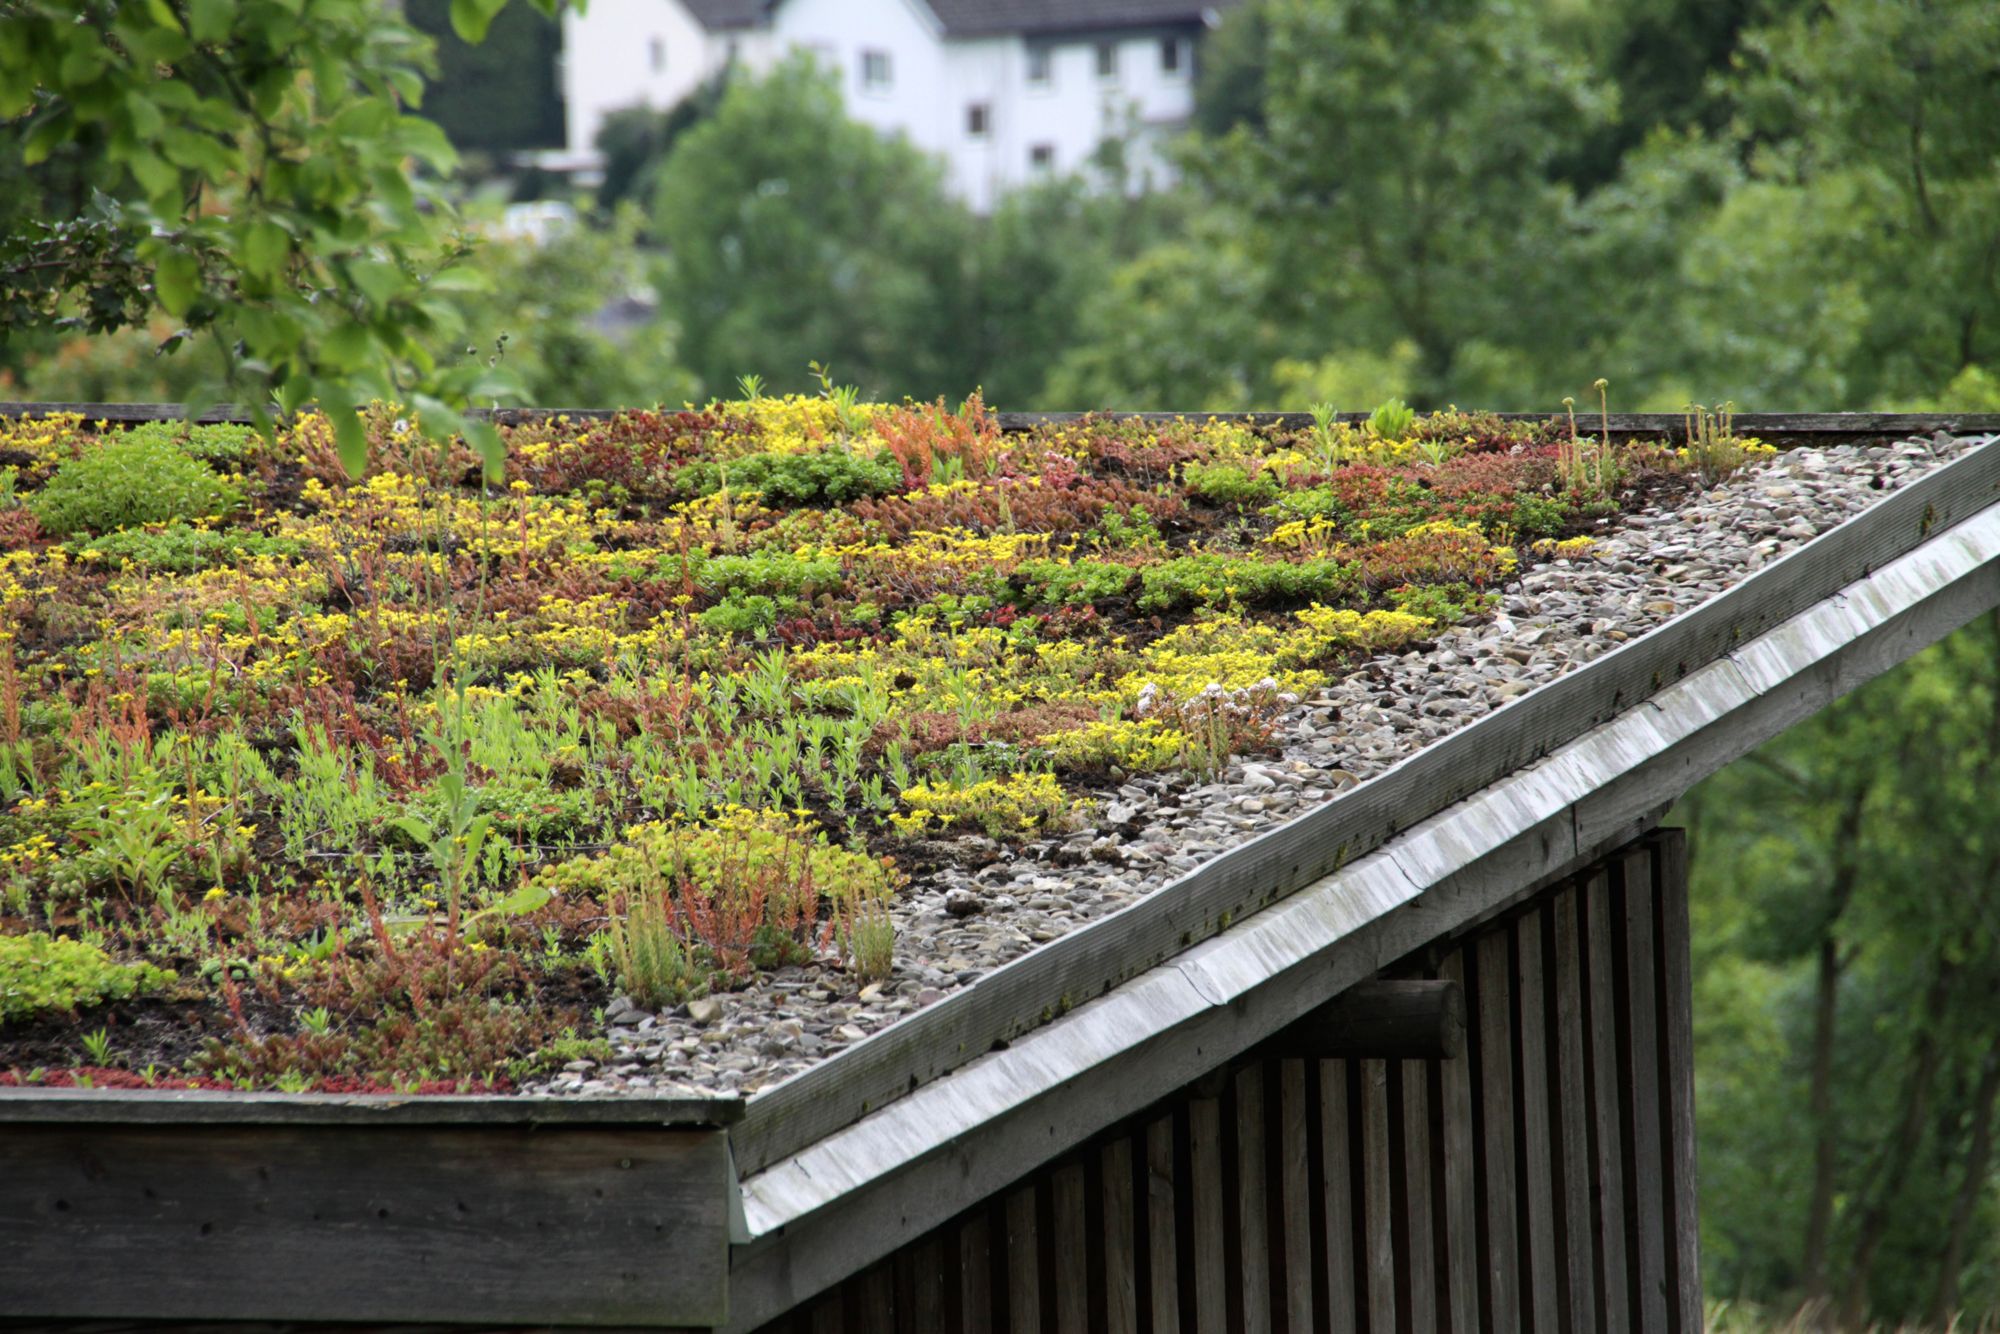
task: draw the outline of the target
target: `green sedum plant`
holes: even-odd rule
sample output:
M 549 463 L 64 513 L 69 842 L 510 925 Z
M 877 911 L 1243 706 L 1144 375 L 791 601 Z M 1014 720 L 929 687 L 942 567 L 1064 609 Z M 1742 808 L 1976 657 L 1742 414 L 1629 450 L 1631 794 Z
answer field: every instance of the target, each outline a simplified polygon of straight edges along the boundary
M 93 537 L 76 539 L 69 545 L 73 555 L 114 568 L 127 564 L 155 571 L 183 574 L 260 557 L 292 558 L 301 552 L 299 542 L 244 532 L 220 532 L 177 521 L 159 529 L 125 528 Z
M 61 465 L 29 506 L 44 529 L 61 537 L 84 532 L 103 534 L 147 524 L 217 517 L 238 506 L 242 494 L 203 464 L 169 441 L 153 436 L 110 438 Z
M 86 943 L 38 932 L 0 937 L 0 1022 L 9 1022 L 52 1011 L 71 1011 L 115 1000 L 126 1000 L 175 982 L 175 974 L 147 963 L 119 964 L 102 950 Z

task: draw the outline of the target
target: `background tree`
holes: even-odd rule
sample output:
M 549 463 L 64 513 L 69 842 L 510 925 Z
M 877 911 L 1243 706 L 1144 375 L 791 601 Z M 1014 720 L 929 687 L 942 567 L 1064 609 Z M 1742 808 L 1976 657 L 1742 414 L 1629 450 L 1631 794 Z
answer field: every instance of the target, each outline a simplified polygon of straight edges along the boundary
M 1996 1300 L 1992 1152 L 2000 1048 L 1991 1019 L 2000 1000 L 2000 836 L 1990 815 L 2000 771 L 2000 621 L 1988 616 L 1699 787 L 1681 811 L 1692 829 L 1696 936 L 1697 1096 L 1703 1175 L 1704 1256 L 1711 1295 L 1738 1294 L 1821 1310 L 1852 1329 L 1874 1320 L 1935 1320 L 1941 1327 L 1965 1305 L 1990 1310 Z
M 519 5 L 500 10 L 480 41 L 465 41 L 453 28 L 451 0 L 402 0 L 403 13 L 412 26 L 435 42 L 437 71 L 429 80 L 423 110 L 461 153 L 476 151 L 503 154 L 526 149 L 559 148 L 564 145 L 564 112 L 559 74 L 562 30 L 554 14 Z
M 1419 349 L 1419 395 L 1436 400 L 1465 388 L 1464 352 L 1504 328 L 1525 342 L 1554 282 L 1543 232 L 1522 220 L 1561 215 L 1567 192 L 1551 176 L 1566 139 L 1606 114 L 1610 98 L 1602 77 L 1548 49 L 1549 30 L 1534 7 L 1511 0 L 1275 0 L 1261 10 L 1269 29 L 1261 129 L 1240 123 L 1202 156 L 1203 178 L 1224 206 L 1240 210 L 1255 223 L 1247 235 L 1271 282 L 1267 298 L 1305 338 L 1382 346 L 1407 338 Z
M 670 255 L 670 301 L 683 322 L 685 359 L 709 392 L 721 391 L 745 373 L 762 374 L 773 388 L 804 387 L 808 361 L 819 360 L 872 394 L 960 395 L 978 384 L 961 342 L 934 333 L 960 324 L 968 294 L 969 213 L 946 194 L 939 162 L 846 117 L 836 81 L 801 55 L 787 60 L 763 78 L 734 80 L 712 117 L 680 138 L 659 169 L 651 229 Z

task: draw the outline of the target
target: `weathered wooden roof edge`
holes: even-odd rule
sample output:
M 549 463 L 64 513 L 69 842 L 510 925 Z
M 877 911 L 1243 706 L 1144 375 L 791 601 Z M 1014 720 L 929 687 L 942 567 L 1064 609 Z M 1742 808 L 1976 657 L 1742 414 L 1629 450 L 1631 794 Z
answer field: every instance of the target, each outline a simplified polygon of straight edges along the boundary
M 2000 506 L 1988 506 L 1950 529 L 1930 527 L 1915 548 L 1826 592 L 1799 611 L 1573 739 L 1221 934 L 1143 972 L 1100 998 L 743 1179 L 743 1212 L 732 1269 L 731 1330 L 747 1330 L 918 1237 L 957 1211 L 1259 1042 L 1410 950 L 1456 932 L 1638 835 L 1695 782 L 2000 602 Z
M 670 1126 L 716 1128 L 737 1123 L 745 1107 L 740 1098 L 542 1097 L 506 1095 L 279 1094 L 161 1088 L 82 1090 L 64 1088 L 0 1087 L 0 1124 L 302 1125 L 565 1126 Z

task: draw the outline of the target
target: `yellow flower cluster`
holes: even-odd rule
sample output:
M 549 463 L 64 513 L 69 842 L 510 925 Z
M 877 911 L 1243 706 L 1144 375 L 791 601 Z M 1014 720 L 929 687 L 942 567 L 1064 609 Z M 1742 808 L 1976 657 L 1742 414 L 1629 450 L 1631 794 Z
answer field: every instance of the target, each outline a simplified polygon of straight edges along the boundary
M 901 795 L 906 812 L 890 815 L 890 822 L 901 835 L 914 836 L 934 827 L 978 824 L 989 836 L 997 838 L 1032 831 L 1061 819 L 1069 807 L 1069 799 L 1054 776 L 1046 773 L 1016 773 L 1000 779 L 984 780 L 966 786 L 914 784 Z
M 1436 624 L 1428 618 L 1398 611 L 1369 611 L 1365 613 L 1316 605 L 1296 613 L 1296 618 L 1325 649 L 1358 649 L 1368 652 L 1393 651 L 1423 639 L 1435 630 Z
M 1541 558 L 1576 559 L 1591 553 L 1595 543 L 1593 538 L 1586 536 L 1577 536 L 1565 539 L 1541 539 L 1533 543 L 1530 549 L 1533 554 Z
M 1156 718 L 1098 721 L 1085 726 L 1043 736 L 1038 740 L 1051 751 L 1051 758 L 1058 767 L 1071 770 L 1121 769 L 1129 773 L 1152 772 L 1176 767 L 1184 761 L 1189 742 L 1186 734 Z
M 1289 668 L 1280 664 L 1305 660 L 1311 655 L 1300 651 L 1308 647 L 1302 633 L 1240 619 L 1232 615 L 1181 625 L 1144 650 L 1140 667 L 1123 677 L 1120 691 L 1128 701 L 1135 700 L 1147 684 L 1175 699 L 1190 699 L 1212 685 L 1231 691 L 1246 689 L 1270 679 L 1280 691 L 1303 694 L 1318 688 L 1325 681 L 1322 672 Z

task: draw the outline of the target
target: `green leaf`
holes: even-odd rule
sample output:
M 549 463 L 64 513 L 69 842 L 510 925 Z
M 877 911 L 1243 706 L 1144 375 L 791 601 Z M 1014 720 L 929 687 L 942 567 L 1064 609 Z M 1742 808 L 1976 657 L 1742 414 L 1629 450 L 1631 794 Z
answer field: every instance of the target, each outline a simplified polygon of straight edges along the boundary
M 467 421 L 464 426 L 463 435 L 466 441 L 483 459 L 487 480 L 497 482 L 503 479 L 507 447 L 492 423 L 480 421 Z
M 387 305 L 404 291 L 407 284 L 403 271 L 394 264 L 378 260 L 355 260 L 348 265 L 349 277 L 373 306 L 378 309 Z
M 165 126 L 164 114 L 154 99 L 145 91 L 134 89 L 125 97 L 125 106 L 135 137 L 142 141 L 148 141 L 158 136 Z
M 493 19 L 505 4 L 505 0 L 452 0 L 450 11 L 451 24 L 460 38 L 466 42 L 476 44 L 483 41 Z
M 350 372 L 364 367 L 376 352 L 375 338 L 367 326 L 353 322 L 345 322 L 335 327 L 320 343 L 319 352 L 322 362 L 343 372 Z
M 328 418 L 335 433 L 337 451 L 350 476 L 358 480 L 365 469 L 368 452 L 366 431 L 357 413 L 357 404 L 342 385 L 324 384 L 319 387 L 318 397 L 320 408 Z M 391 823 L 422 842 L 430 838 L 430 830 L 407 816 Z
M 548 904 L 555 896 L 553 890 L 544 884 L 530 883 L 520 887 L 506 897 L 471 915 L 470 920 L 489 915 L 521 916 L 537 911 Z
M 280 225 L 268 220 L 259 220 L 252 223 L 244 233 L 241 252 L 244 269 L 254 276 L 274 280 L 280 277 L 290 252 L 290 237 Z
M 197 43 L 218 41 L 228 35 L 235 5 L 229 0 L 189 0 L 190 34 Z
M 183 316 L 190 310 L 202 289 L 200 266 L 193 256 L 183 251 L 172 251 L 161 258 L 155 270 L 154 281 L 155 296 L 164 310 L 177 317 Z
M 183 32 L 181 24 L 166 0 L 146 0 L 146 8 L 156 24 L 175 33 Z
M 212 181 L 218 183 L 234 174 L 238 166 L 237 156 L 217 140 L 203 133 L 177 128 L 168 128 L 161 138 L 161 146 L 167 158 L 179 166 L 200 171 Z

